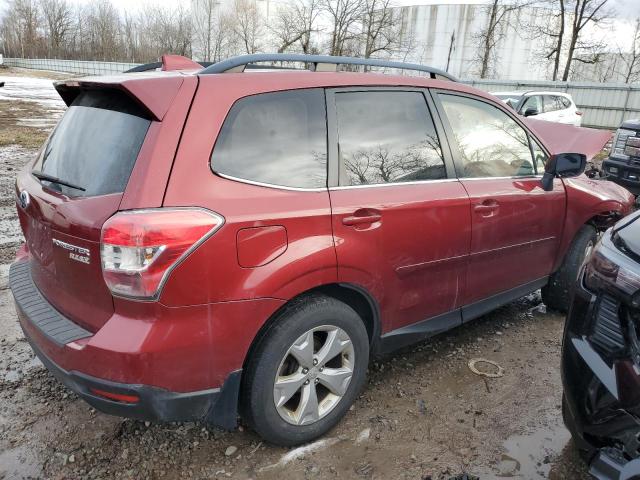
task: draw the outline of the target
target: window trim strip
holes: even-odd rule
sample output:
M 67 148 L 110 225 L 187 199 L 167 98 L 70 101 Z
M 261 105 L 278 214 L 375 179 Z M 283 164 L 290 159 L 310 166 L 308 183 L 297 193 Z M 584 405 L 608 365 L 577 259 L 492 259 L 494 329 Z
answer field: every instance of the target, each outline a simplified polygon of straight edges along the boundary
M 394 186 L 417 185 L 439 183 L 460 182 L 460 179 L 456 178 L 446 178 L 444 179 L 435 179 L 423 180 L 407 182 L 393 182 L 373 184 L 353 185 L 345 185 L 329 187 L 330 192 L 331 191 L 353 189 L 374 188 Z
M 213 173 L 218 176 L 225 179 L 262 187 L 292 191 L 305 192 L 320 192 L 327 191 L 327 186 L 319 187 L 308 188 L 302 187 L 293 187 L 275 184 L 266 183 L 262 182 L 254 181 L 233 176 L 214 171 Z

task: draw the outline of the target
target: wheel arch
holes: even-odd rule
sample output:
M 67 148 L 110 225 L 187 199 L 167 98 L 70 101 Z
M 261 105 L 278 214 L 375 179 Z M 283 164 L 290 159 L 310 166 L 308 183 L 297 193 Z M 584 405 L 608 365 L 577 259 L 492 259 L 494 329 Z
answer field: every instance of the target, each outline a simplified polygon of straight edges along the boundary
M 595 207 L 583 212 L 567 212 L 564 230 L 558 246 L 558 252 L 552 273 L 557 271 L 560 267 L 566 256 L 573 241 L 580 230 L 585 225 L 590 225 L 594 227 L 598 233 L 602 232 L 614 224 L 616 221 L 624 216 L 624 207 L 620 202 L 614 201 L 603 201 Z
M 291 303 L 307 296 L 315 294 L 322 294 L 336 299 L 348 305 L 356 311 L 364 323 L 369 339 L 370 345 L 373 351 L 378 343 L 381 335 L 381 327 L 380 312 L 378 304 L 374 297 L 362 286 L 349 283 L 332 283 L 315 287 L 300 293 L 287 301 L 270 316 L 264 323 L 255 336 L 246 353 L 243 363 L 243 371 L 246 366 L 247 362 L 252 356 L 255 350 L 277 320 L 282 311 L 288 307 Z
M 594 215 L 585 222 L 585 223 L 593 226 L 598 232 L 602 232 L 612 226 L 623 216 L 620 211 L 612 210 L 604 211 Z

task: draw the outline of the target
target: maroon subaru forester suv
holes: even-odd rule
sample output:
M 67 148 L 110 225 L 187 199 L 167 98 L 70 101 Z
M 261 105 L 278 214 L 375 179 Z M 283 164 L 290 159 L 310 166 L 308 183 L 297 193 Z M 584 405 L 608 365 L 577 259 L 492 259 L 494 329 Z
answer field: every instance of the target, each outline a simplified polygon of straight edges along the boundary
M 19 173 L 16 183 L 17 209 L 26 241 L 9 273 L 21 327 L 37 355 L 57 378 L 98 410 L 127 417 L 157 421 L 197 420 L 232 429 L 239 416 L 269 442 L 286 446 L 308 441 L 330 430 L 351 406 L 364 384 L 369 358 L 453 328 L 541 287 L 547 305 L 565 310 L 570 286 L 597 233 L 631 210 L 633 197 L 619 185 L 582 176 L 586 160 L 602 149 L 610 134 L 520 118 L 496 98 L 459 83 L 445 73 L 428 67 L 352 58 L 291 55 L 254 55 L 234 58 L 205 67 L 180 57 L 167 56 L 150 71 L 63 81 L 55 86 L 69 108 L 35 159 Z M 336 71 L 340 63 L 420 71 L 421 77 Z M 274 69 L 275 62 L 297 62 L 307 69 Z M 245 68 L 267 63 L 270 69 Z

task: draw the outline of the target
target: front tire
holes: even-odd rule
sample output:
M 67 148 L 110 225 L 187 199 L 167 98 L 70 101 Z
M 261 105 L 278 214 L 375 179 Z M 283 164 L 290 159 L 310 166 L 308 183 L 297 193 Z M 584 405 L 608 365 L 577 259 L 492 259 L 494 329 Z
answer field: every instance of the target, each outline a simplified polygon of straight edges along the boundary
M 541 289 L 542 299 L 546 306 L 560 312 L 565 313 L 569 310 L 571 294 L 575 285 L 579 271 L 586 257 L 594 247 L 597 241 L 597 233 L 594 227 L 590 225 L 583 225 L 574 238 L 560 268 L 551 276 L 548 284 Z
M 335 426 L 350 408 L 365 383 L 369 354 L 369 338 L 361 318 L 351 307 L 333 298 L 322 295 L 312 295 L 297 300 L 283 310 L 274 320 L 259 342 L 248 361 L 243 379 L 241 402 L 244 420 L 265 440 L 276 445 L 290 446 L 308 442 L 322 435 Z

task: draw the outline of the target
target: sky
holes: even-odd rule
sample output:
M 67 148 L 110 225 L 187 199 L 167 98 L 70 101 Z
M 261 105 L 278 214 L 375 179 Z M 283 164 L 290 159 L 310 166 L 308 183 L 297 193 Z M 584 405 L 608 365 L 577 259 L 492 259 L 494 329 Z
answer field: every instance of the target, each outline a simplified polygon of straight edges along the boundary
M 624 18 L 635 15 L 640 16 L 640 0 L 610 0 L 609 2 L 617 10 L 619 15 Z M 486 0 L 412 0 L 395 0 L 394 3 L 400 5 L 433 4 L 449 4 L 472 3 L 476 3 L 480 4 L 489 2 Z M 121 8 L 129 8 L 133 5 L 140 5 L 150 0 L 111 0 Z M 189 4 L 189 0 L 155 0 L 153 1 L 170 5 L 178 2 L 182 2 Z M 81 2 L 89 0 L 73 0 Z M 7 0 L 0 0 L 1 3 Z
M 610 0 L 609 2 L 613 8 L 617 11 L 618 16 L 622 18 L 627 18 L 635 16 L 640 16 L 640 0 Z M 142 5 L 150 1 L 157 3 L 169 5 L 174 5 L 178 3 L 190 4 L 190 0 L 112 0 L 113 3 L 123 10 Z M 449 4 L 472 3 L 483 4 L 490 0 L 398 0 L 394 0 L 394 4 L 401 5 L 432 4 Z M 0 11 L 8 4 L 9 0 L 0 0 Z M 91 0 L 73 0 L 71 1 L 82 3 Z
M 610 0 L 609 2 L 618 12 L 620 17 L 627 18 L 631 15 L 640 15 L 640 0 Z M 486 3 L 490 0 L 413 0 L 394 0 L 394 4 L 403 5 L 430 4 L 448 4 L 475 3 L 481 4 Z M 111 0 L 117 5 L 122 8 L 129 8 L 133 5 L 142 4 L 150 0 Z M 153 1 L 170 5 L 179 2 L 183 2 L 188 5 L 190 0 L 155 0 Z M 89 0 L 73 0 L 81 2 Z M 2 2 L 7 0 L 0 0 Z

